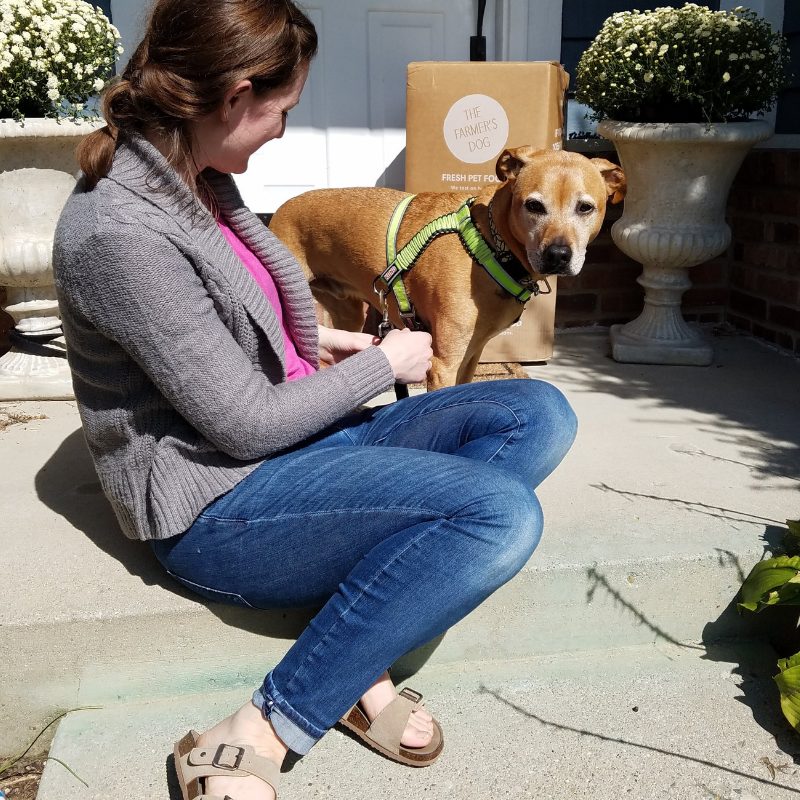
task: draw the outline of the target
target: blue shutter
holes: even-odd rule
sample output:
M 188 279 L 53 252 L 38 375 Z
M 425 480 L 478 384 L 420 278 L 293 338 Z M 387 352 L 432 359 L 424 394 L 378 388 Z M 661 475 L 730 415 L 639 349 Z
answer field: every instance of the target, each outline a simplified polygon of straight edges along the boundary
M 789 88 L 783 92 L 779 99 L 776 123 L 776 133 L 791 134 L 800 133 L 800 4 L 795 0 L 785 0 L 784 13 L 783 33 L 788 38 L 791 54 L 791 70 L 793 77 Z

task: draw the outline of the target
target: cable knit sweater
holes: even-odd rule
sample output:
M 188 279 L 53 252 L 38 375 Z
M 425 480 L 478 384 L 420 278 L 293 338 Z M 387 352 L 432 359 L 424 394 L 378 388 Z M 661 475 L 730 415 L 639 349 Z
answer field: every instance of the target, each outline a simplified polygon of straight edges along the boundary
M 208 503 L 226 492 L 272 454 L 292 446 L 330 425 L 350 410 L 393 385 L 392 369 L 380 348 L 372 347 L 298 381 L 286 382 L 283 342 L 279 323 L 265 295 L 230 248 L 213 218 L 155 148 L 140 137 L 131 137 L 119 145 L 109 175 L 88 192 L 80 181 L 61 214 L 54 242 L 54 271 L 74 387 L 86 439 L 102 486 L 127 537 L 145 540 L 166 538 L 185 531 Z M 294 257 L 244 205 L 231 177 L 212 172 L 208 178 L 226 223 L 268 267 L 282 297 L 286 324 L 302 358 L 318 363 L 317 324 L 309 287 Z

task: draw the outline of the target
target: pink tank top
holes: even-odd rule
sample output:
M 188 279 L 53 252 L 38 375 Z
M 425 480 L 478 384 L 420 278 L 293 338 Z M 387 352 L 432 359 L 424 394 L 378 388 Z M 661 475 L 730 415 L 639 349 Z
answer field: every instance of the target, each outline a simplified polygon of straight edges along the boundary
M 314 373 L 317 369 L 299 355 L 284 323 L 282 306 L 278 290 L 269 272 L 257 257 L 226 224 L 218 219 L 218 226 L 235 253 L 264 292 L 278 318 L 282 331 L 284 344 L 287 376 L 288 382 Z

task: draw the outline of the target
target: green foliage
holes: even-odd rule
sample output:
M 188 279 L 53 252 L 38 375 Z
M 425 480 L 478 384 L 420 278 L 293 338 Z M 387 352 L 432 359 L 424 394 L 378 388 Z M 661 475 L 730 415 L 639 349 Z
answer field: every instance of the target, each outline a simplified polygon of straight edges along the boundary
M 596 119 L 610 118 L 623 121 L 695 122 L 721 122 L 747 118 L 754 113 L 762 114 L 771 108 L 788 79 L 789 53 L 787 39 L 772 30 L 768 22 L 749 9 L 738 7 L 732 11 L 715 12 L 690 2 L 680 8 L 666 7 L 644 12 L 618 12 L 606 20 L 597 36 L 581 57 L 576 74 L 576 100 L 591 107 Z
M 788 658 L 778 660 L 778 667 L 780 671 L 774 678 L 779 689 L 781 708 L 786 718 L 796 730 L 800 730 L 800 652 Z
M 25 116 L 70 117 L 92 116 L 85 111 L 86 100 L 103 88 L 112 71 L 117 55 L 122 52 L 118 32 L 101 11 L 83 0 L 0 0 L 0 118 L 6 117 L 22 121 Z
M 760 611 L 769 606 L 780 605 L 800 605 L 800 555 L 783 555 L 761 561 L 753 568 L 741 587 L 739 607 L 754 611 Z M 779 690 L 782 713 L 795 729 L 800 731 L 800 651 L 789 658 L 780 659 L 777 664 L 779 672 L 774 678 Z M 787 520 L 788 531 L 785 535 L 783 544 L 788 553 L 797 552 L 800 544 L 800 520 Z
M 788 556 L 784 555 L 764 560 L 755 565 L 741 587 L 739 607 L 754 611 L 759 611 L 766 607 L 779 604 L 786 605 L 800 605 L 800 556 Z
M 800 555 L 800 520 L 787 520 L 788 530 L 783 539 L 783 548 L 788 555 Z

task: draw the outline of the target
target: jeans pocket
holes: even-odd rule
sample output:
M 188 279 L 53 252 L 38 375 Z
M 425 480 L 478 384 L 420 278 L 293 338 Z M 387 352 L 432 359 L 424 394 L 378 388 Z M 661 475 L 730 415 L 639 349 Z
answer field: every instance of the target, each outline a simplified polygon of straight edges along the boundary
M 195 593 L 209 600 L 220 603 L 250 608 L 255 608 L 244 597 L 239 594 L 210 588 L 184 578 L 168 570 L 166 570 L 171 577 Z

